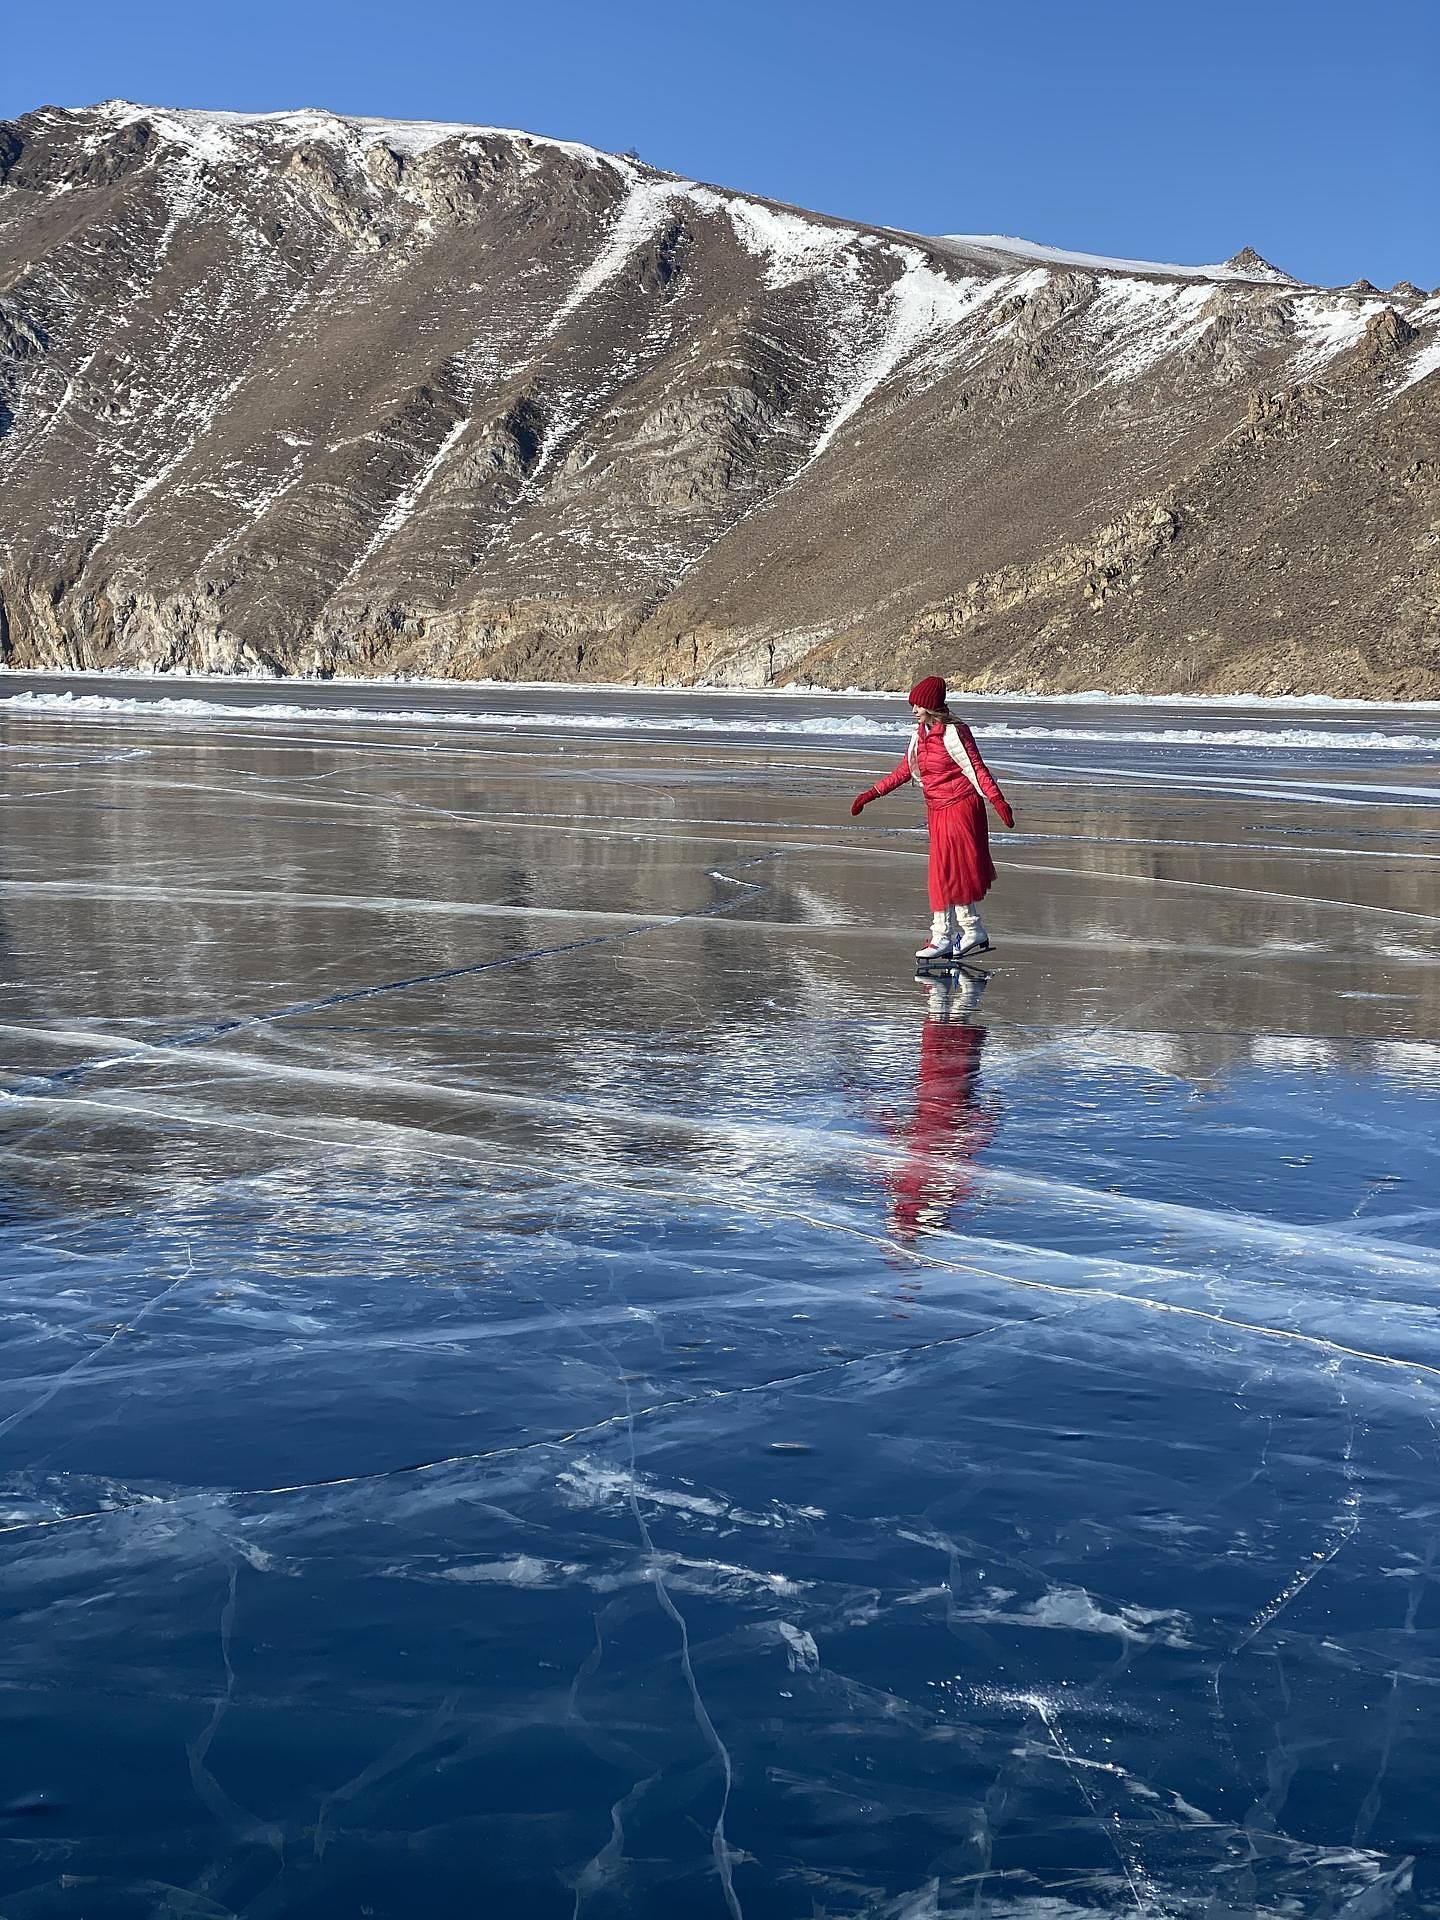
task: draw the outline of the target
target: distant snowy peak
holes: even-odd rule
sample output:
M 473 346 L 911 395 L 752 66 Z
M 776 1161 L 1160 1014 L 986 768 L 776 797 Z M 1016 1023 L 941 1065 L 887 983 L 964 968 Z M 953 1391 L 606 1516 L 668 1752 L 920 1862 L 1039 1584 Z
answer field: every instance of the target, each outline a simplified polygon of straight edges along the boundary
M 1008 235 L 988 234 L 947 234 L 938 237 L 937 244 L 950 251 L 968 256 L 999 257 L 1005 260 L 1149 277 L 1203 281 L 1238 281 L 1297 286 L 1303 284 L 1263 259 L 1254 249 L 1246 247 L 1221 264 L 1186 265 L 1109 256 L 1051 246 Z
M 1236 277 L 1275 284 L 1299 284 L 1293 276 L 1269 262 L 1254 249 L 1247 245 L 1223 263 L 1223 269 Z

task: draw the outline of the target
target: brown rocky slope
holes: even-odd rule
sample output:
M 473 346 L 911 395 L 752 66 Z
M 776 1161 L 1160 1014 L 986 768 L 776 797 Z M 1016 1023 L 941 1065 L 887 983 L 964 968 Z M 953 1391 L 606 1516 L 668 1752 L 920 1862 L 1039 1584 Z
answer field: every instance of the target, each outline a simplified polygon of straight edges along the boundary
M 936 667 L 970 688 L 1440 696 L 1440 301 L 1415 289 L 1305 288 L 1247 253 L 1210 270 L 1095 262 L 991 238 L 931 240 L 858 227 L 678 179 L 583 147 L 491 130 L 355 121 L 315 112 L 243 118 L 108 104 L 0 124 L 0 657 L 11 665 L 893 687 Z

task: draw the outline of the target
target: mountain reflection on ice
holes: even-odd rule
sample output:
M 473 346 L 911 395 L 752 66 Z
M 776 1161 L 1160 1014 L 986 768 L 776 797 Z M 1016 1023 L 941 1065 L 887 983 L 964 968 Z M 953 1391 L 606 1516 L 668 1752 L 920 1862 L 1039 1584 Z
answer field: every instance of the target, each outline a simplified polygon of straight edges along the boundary
M 907 958 L 924 921 L 922 842 L 913 805 L 851 827 L 845 803 L 890 749 L 821 739 L 566 732 L 536 697 L 537 721 L 475 741 L 355 719 L 246 722 L 228 721 L 0 710 L 6 836 L 0 848 L 0 1154 L 0 1916 L 44 1916 L 794 1916 L 1405 1916 L 1440 1911 L 1434 1802 L 1440 1380 L 1436 759 L 1126 743 L 1024 739 L 1000 766 L 1022 830 L 1001 842 L 989 978 L 917 985 Z

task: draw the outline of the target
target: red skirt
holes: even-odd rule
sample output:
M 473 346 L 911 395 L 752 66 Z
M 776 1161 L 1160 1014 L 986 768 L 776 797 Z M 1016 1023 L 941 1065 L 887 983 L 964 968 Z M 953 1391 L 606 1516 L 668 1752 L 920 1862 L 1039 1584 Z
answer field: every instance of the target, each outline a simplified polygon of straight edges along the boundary
M 930 842 L 929 873 L 929 896 L 932 913 L 953 905 L 973 905 L 985 897 L 996 875 L 990 853 L 985 802 L 975 793 L 954 803 L 928 810 Z

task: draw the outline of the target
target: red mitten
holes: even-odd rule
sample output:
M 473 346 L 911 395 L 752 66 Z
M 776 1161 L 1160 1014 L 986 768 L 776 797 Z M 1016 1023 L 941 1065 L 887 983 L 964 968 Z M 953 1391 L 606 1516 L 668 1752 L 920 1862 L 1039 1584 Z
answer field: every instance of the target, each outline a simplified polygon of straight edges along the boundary
M 852 803 L 851 808 L 852 817 L 860 815 L 868 801 L 874 796 L 868 792 L 856 797 Z
M 1013 828 L 1014 822 L 1014 812 L 1008 803 L 1002 799 L 997 805 L 996 809 L 1004 825 L 1008 829 Z

